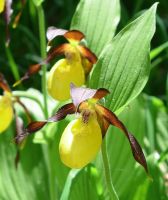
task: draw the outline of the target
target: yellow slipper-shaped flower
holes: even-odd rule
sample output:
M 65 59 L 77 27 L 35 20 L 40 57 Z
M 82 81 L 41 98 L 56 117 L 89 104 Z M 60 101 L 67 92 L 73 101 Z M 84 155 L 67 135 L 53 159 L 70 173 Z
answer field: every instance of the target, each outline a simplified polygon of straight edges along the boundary
M 66 165 L 71 168 L 81 168 L 86 165 L 94 159 L 100 148 L 102 141 L 102 136 L 100 127 L 97 121 L 97 120 L 96 116 L 91 115 L 88 122 L 84 123 L 81 118 L 74 120 L 68 124 L 68 125 L 65 129 L 62 135 L 59 146 L 60 155 L 62 162 Z
M 13 110 L 11 98 L 11 94 L 8 92 L 4 92 L 6 93 L 2 96 L 0 96 L 0 133 L 1 133 L 7 129 L 11 122 L 13 118 Z
M 56 63 L 52 68 L 50 72 L 49 71 L 48 83 L 47 85 L 50 96 L 57 100 L 61 101 L 66 100 L 70 98 L 70 87 L 69 87 L 71 82 L 75 83 L 78 86 L 80 86 L 84 84 L 85 82 L 85 75 L 83 67 L 81 63 L 81 60 L 79 52 L 78 53 L 75 47 L 72 47 L 65 59 L 62 59 L 57 62 Z

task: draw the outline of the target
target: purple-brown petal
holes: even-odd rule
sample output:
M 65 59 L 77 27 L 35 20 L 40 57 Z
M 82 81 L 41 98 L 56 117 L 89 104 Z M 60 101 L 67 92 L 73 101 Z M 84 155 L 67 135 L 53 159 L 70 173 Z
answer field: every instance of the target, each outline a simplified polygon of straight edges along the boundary
M 125 126 L 118 118 L 115 114 L 103 106 L 96 104 L 96 110 L 101 113 L 103 117 L 107 120 L 114 126 L 122 130 L 127 138 L 130 144 L 133 155 L 135 160 L 144 167 L 145 170 L 148 174 L 148 170 L 146 160 L 141 147 L 140 145 L 133 135 L 129 133 L 126 127 Z
M 95 64 L 97 61 L 97 57 L 96 56 L 93 52 L 92 53 L 90 49 L 84 46 L 78 45 L 77 47 L 80 52 L 81 53 L 83 57 L 87 58 L 92 64 Z
M 14 83 L 13 87 L 17 86 L 18 85 L 23 81 L 28 79 L 33 75 L 37 73 L 41 70 L 42 66 L 43 65 L 48 63 L 55 58 L 55 56 L 64 54 L 67 49 L 69 48 L 69 44 L 68 43 L 64 43 L 66 44 L 63 44 L 57 47 L 52 48 L 49 52 L 47 58 L 45 60 L 38 64 L 31 65 L 28 70 L 21 79 Z
M 5 79 L 3 74 L 1 72 L 0 75 L 0 88 L 1 88 L 5 91 L 11 92 L 9 91 L 11 91 L 6 80 Z
M 72 41 L 80 42 L 85 36 L 83 33 L 77 30 L 73 30 L 66 32 L 64 35 L 64 36 L 67 40 Z
M 100 99 L 104 97 L 108 94 L 109 94 L 109 91 L 107 89 L 103 88 L 99 88 L 96 92 L 94 96 L 92 97 L 99 100 Z
M 40 121 L 36 121 L 32 122 L 24 129 L 22 133 L 16 136 L 14 140 L 18 144 L 24 140 L 26 136 L 27 136 L 41 129 L 49 122 L 56 122 L 61 120 L 65 118 L 68 114 L 72 114 L 75 113 L 75 105 L 74 107 L 73 103 L 68 103 L 70 104 L 67 104 L 61 107 L 56 113 L 56 114 L 49 118 L 47 119 L 49 120 Z

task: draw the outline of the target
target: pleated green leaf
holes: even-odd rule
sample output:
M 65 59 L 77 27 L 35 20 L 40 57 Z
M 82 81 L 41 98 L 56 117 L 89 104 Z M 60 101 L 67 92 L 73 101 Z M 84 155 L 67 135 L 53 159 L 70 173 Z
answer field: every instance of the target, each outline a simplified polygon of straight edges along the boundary
M 77 199 L 84 200 L 96 200 L 100 199 L 100 195 L 98 191 L 98 187 L 97 176 L 98 178 L 97 170 L 94 166 L 88 165 L 88 166 L 82 169 L 78 170 L 71 170 L 67 177 L 67 178 L 60 200 L 79 200 Z
M 16 200 L 27 200 L 31 198 L 34 199 L 39 199 L 43 200 L 48 199 L 49 195 L 49 183 L 47 167 L 44 159 L 43 159 L 43 153 L 41 145 L 35 145 L 29 140 L 23 150 L 21 150 L 20 157 L 20 161 L 16 170 L 15 165 L 15 159 L 17 151 L 16 145 L 11 142 L 14 132 L 14 128 L 13 126 L 4 133 L 0 135 L 0 198 L 5 200 L 9 199 Z
M 106 47 L 101 54 L 99 59 L 95 67 L 91 76 L 89 84 L 91 88 L 96 88 L 103 87 L 107 89 L 111 92 L 107 99 L 106 104 L 111 110 L 115 111 L 120 108 L 127 104 L 137 96 L 141 92 L 145 85 L 148 79 L 150 71 L 150 58 L 149 54 L 150 50 L 150 42 L 152 38 L 155 31 L 155 16 L 157 5 L 158 4 L 154 4 L 151 8 L 138 18 L 126 26 Z
M 115 33 L 117 25 L 118 25 L 120 18 L 120 4 L 119 0 L 81 0 L 79 4 L 73 17 L 71 25 L 71 29 L 76 29 L 82 31 L 86 36 L 86 40 L 89 48 L 98 56 L 106 44 L 111 41 Z

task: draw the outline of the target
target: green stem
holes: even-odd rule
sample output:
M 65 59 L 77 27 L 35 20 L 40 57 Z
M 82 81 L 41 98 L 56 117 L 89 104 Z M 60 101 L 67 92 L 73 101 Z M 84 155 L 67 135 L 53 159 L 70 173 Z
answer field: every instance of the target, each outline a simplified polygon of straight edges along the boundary
M 45 27 L 45 18 L 43 8 L 41 4 L 37 7 L 37 8 L 39 24 L 39 30 L 40 44 L 41 56 L 44 60 L 45 59 L 47 55 L 46 50 L 46 44 Z M 49 142 L 48 147 L 43 146 L 44 155 L 45 155 L 47 160 L 46 160 L 48 165 L 49 177 L 49 185 L 50 195 L 50 199 L 53 200 L 55 199 L 55 194 L 54 189 L 55 191 L 54 177 L 55 179 L 53 172 L 52 164 L 53 166 L 52 159 L 50 151 L 51 145 Z M 42 76 L 42 90 L 44 99 L 44 109 L 45 117 L 48 118 L 47 97 L 46 80 L 46 65 L 43 65 L 42 68 L 43 75 Z
M 30 99 L 36 102 L 40 107 L 44 114 L 44 109 L 42 104 L 39 99 L 34 96 L 35 95 L 29 95 L 31 94 L 25 91 L 14 91 L 12 92 L 13 96 L 17 97 L 21 97 Z
M 5 48 L 7 57 L 11 70 L 16 81 L 20 80 L 20 76 L 18 71 L 18 67 L 17 64 L 16 64 L 12 54 L 9 47 L 6 46 Z
M 37 8 L 39 24 L 39 29 L 40 45 L 41 56 L 44 60 L 45 59 L 47 55 L 46 50 L 46 45 L 45 28 L 45 19 L 44 12 L 42 6 L 43 5 L 39 5 Z M 44 109 L 45 117 L 48 118 L 47 100 L 47 96 L 46 81 L 46 65 L 43 65 L 42 68 L 43 75 L 42 76 L 42 89 L 44 100 L 43 98 L 44 102 Z
M 109 163 L 108 158 L 106 146 L 106 138 L 104 138 L 101 149 L 102 154 L 103 166 L 104 164 L 105 177 L 107 186 L 111 200 L 119 200 L 119 198 L 117 194 L 113 185 L 112 179 L 110 171 Z

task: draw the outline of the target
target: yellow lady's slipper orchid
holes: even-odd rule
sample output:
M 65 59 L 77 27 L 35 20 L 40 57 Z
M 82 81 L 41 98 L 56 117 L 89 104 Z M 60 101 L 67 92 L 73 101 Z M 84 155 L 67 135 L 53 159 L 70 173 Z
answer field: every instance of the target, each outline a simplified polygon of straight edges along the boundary
M 83 167 L 93 160 L 100 148 L 102 141 L 102 139 L 105 135 L 110 124 L 120 129 L 125 135 L 128 140 L 135 160 L 144 167 L 147 173 L 148 171 L 146 160 L 141 147 L 135 137 L 130 133 L 122 122 L 118 118 L 114 113 L 98 103 L 99 100 L 104 97 L 109 93 L 107 89 L 101 88 L 97 90 L 88 88 L 76 87 L 72 83 L 70 89 L 71 94 L 72 102 L 61 107 L 54 116 L 51 117 L 44 121 L 36 121 L 31 123 L 24 129 L 25 131 L 19 136 L 15 137 L 15 141 L 18 143 L 22 142 L 26 136 L 39 130 L 43 127 L 49 122 L 55 122 L 65 118 L 68 114 L 72 114 L 77 113 L 80 117 L 74 120 L 68 124 L 63 133 L 60 141 L 59 148 L 60 156 L 63 163 L 71 168 L 81 168 Z
M 3 12 L 5 5 L 5 0 L 0 0 L 0 13 Z
M 57 56 L 60 55 L 64 55 L 64 58 L 56 62 L 54 66 L 50 70 L 47 83 L 48 92 L 50 96 L 56 100 L 62 101 L 70 99 L 70 90 L 69 86 L 71 82 L 75 83 L 78 86 L 82 86 L 85 82 L 85 76 L 87 76 L 91 69 L 94 63 L 96 63 L 97 59 L 96 55 L 90 51 L 87 47 L 83 46 L 80 42 L 85 37 L 83 33 L 79 31 L 75 30 L 67 31 L 62 29 L 58 29 L 50 27 L 47 32 L 47 37 L 50 44 L 53 39 L 58 36 L 63 36 L 68 42 L 60 45 L 56 47 L 51 47 L 47 57 L 43 62 L 30 66 L 28 70 L 22 78 L 14 84 L 14 86 L 18 85 L 22 81 L 27 79 L 34 74 L 38 73 L 43 64 L 47 64 Z
M 69 86 L 71 82 L 73 82 L 78 86 L 80 86 L 84 84 L 85 80 L 85 76 L 83 67 L 82 67 L 80 55 L 77 49 L 75 49 L 77 48 L 72 46 L 66 54 L 66 58 L 60 60 L 54 65 L 49 73 L 49 75 L 47 85 L 49 94 L 55 99 L 61 101 L 66 100 L 70 98 L 70 91 Z
M 0 133 L 1 133 L 7 129 L 11 122 L 13 118 L 13 109 L 12 105 L 11 94 L 8 92 L 4 92 L 6 93 L 2 96 L 0 96 Z
M 90 116 L 90 117 L 87 123 L 83 122 L 82 118 L 81 118 L 71 121 L 65 129 L 62 135 L 59 146 L 60 155 L 62 162 L 66 165 L 71 168 L 81 168 L 93 160 L 100 148 L 102 140 L 102 136 L 101 129 L 97 121 L 97 120 L 96 116 Z

